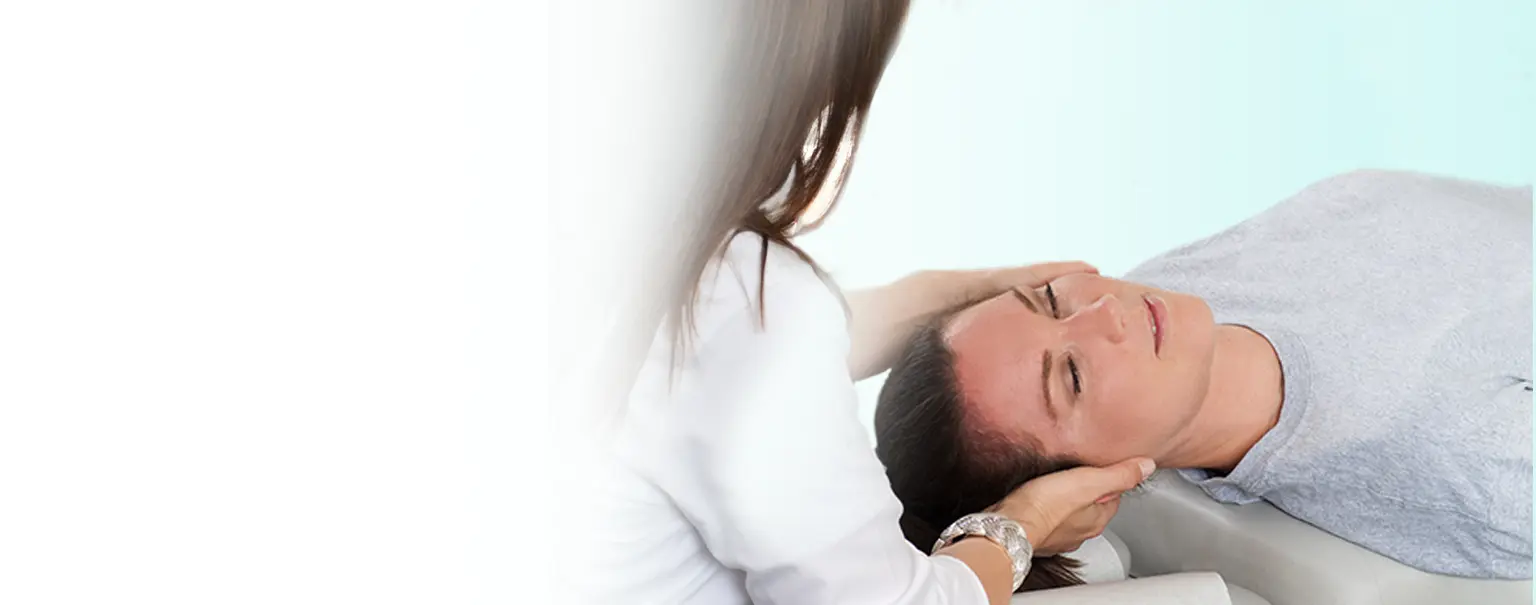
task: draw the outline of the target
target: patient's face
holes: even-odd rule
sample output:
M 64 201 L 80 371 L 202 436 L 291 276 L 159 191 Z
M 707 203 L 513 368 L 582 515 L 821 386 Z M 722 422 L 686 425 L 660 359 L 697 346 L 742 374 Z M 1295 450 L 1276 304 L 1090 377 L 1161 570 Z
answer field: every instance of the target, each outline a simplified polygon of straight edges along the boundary
M 1197 297 L 1090 274 L 1077 274 L 1059 278 L 1046 289 L 1010 291 L 959 313 L 947 328 L 946 339 L 955 356 L 956 371 L 967 404 L 967 421 L 1013 439 L 1023 435 L 1034 436 L 1049 456 L 1068 456 L 1093 465 L 1108 464 L 1134 456 L 1162 457 L 1180 431 L 1195 416 L 1208 389 L 1215 331 L 1210 308 Z

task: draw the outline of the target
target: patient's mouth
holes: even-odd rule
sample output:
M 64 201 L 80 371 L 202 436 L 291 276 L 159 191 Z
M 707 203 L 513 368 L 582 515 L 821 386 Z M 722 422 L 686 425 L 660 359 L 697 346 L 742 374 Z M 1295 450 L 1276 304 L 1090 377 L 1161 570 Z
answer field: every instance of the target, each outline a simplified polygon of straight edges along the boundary
M 1154 355 L 1159 356 L 1163 339 L 1163 333 L 1166 314 L 1166 310 L 1161 300 L 1149 295 L 1144 295 L 1143 299 L 1148 311 L 1148 321 L 1152 336 L 1154 348 Z

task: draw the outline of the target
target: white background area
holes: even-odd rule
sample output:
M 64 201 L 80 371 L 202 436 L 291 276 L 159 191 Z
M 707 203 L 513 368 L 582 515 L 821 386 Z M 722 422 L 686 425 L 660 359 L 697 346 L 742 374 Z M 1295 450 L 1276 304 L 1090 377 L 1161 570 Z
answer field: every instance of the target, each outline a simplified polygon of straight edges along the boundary
M 546 7 L 538 3 L 299 1 L 245 2 L 144 2 L 6 2 L 0 5 L 0 603 L 544 603 L 546 514 L 537 506 L 547 495 L 524 462 L 551 456 L 540 425 L 544 383 L 543 328 L 545 156 Z

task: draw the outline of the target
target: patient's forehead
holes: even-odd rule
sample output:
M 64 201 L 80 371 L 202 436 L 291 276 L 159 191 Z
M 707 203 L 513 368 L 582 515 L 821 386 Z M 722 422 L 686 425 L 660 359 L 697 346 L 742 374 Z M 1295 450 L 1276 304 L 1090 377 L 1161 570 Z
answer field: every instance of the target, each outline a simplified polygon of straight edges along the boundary
M 951 319 L 944 332 L 945 341 L 953 354 L 957 381 L 966 409 L 966 423 L 1011 437 L 1027 435 L 1035 437 L 1048 451 L 1059 445 L 1051 435 L 1054 423 L 1046 413 L 1042 394 L 1041 357 L 1044 350 L 1043 338 L 1038 337 L 1043 318 L 1028 309 L 1010 294 L 1005 293 L 964 310 Z
M 962 352 L 987 352 L 994 356 L 1008 352 L 1019 352 L 1021 347 L 1040 349 L 1038 334 L 1053 320 L 1042 315 L 1038 307 L 1047 304 L 1043 295 L 1031 290 L 1006 291 L 961 310 L 948 320 L 942 334 L 950 349 L 958 355 Z M 1034 309 L 1022 302 L 1021 296 L 1036 305 Z

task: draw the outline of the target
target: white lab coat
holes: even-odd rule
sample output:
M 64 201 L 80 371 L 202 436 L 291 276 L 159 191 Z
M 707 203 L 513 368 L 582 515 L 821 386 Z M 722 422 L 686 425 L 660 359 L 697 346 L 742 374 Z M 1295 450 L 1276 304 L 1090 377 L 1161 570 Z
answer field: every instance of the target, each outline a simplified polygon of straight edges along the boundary
M 660 330 L 632 392 L 622 426 L 612 442 L 611 465 L 601 478 L 600 513 L 593 518 L 593 561 L 574 562 L 589 570 L 603 602 L 638 603 L 879 604 L 985 604 L 984 588 L 971 569 L 952 557 L 928 557 L 905 541 L 897 523 L 901 510 L 857 415 L 857 399 L 847 366 L 849 338 L 845 311 L 830 286 L 790 250 L 773 245 L 767 262 L 765 322 L 759 320 L 757 283 L 761 238 L 745 233 L 731 241 L 722 261 L 706 270 L 696 312 L 697 333 L 669 388 L 671 337 Z

